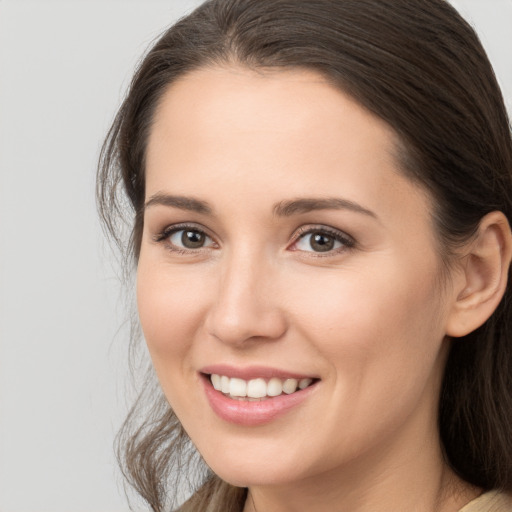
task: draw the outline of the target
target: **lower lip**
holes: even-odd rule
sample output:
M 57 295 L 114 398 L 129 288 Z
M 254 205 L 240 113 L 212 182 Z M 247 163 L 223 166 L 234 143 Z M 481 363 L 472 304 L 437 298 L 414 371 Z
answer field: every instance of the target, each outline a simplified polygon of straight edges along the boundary
M 288 395 L 284 394 L 259 401 L 248 401 L 232 399 L 226 396 L 213 388 L 209 377 L 204 376 L 203 380 L 205 392 L 210 405 L 214 412 L 222 419 L 228 422 L 244 426 L 256 426 L 268 423 L 283 415 L 306 400 L 317 386 L 317 382 L 304 389 L 300 390 Z

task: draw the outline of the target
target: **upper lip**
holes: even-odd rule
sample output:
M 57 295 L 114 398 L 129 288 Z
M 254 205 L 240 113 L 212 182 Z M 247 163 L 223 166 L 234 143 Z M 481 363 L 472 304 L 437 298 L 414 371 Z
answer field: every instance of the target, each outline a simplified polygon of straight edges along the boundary
M 300 380 L 306 378 L 316 379 L 317 377 L 313 375 L 299 373 L 294 371 L 265 366 L 261 366 L 255 365 L 243 367 L 226 364 L 214 364 L 202 367 L 199 371 L 204 374 L 215 374 L 232 378 L 239 378 L 245 380 L 249 380 L 257 378 L 271 379 L 275 377 L 280 379 L 293 378 Z

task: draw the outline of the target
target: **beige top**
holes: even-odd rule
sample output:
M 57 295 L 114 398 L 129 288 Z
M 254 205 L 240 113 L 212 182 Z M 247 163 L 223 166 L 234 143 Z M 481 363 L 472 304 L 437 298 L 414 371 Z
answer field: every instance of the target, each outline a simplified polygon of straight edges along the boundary
M 512 496 L 498 491 L 491 491 L 484 494 L 472 501 L 462 508 L 459 512 L 512 512 Z

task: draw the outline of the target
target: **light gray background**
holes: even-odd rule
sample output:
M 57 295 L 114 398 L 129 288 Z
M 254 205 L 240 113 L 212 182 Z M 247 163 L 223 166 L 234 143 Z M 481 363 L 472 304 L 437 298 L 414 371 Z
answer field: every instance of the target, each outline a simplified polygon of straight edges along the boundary
M 119 287 L 96 217 L 94 201 L 94 176 L 99 147 L 138 59 L 151 40 L 167 25 L 199 2 L 194 0 L 0 0 L 0 512 L 112 512 L 128 511 L 112 451 L 113 436 L 126 410 L 126 331 L 122 303 L 118 301 Z M 490 55 L 512 111 L 512 0 L 454 0 L 454 4 L 475 24 Z

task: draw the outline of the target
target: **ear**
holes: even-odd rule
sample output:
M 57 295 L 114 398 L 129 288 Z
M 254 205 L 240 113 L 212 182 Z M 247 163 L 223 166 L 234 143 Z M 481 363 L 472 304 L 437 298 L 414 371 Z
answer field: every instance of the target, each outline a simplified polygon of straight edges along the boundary
M 502 212 L 494 211 L 482 218 L 476 235 L 466 247 L 462 260 L 460 272 L 454 279 L 454 302 L 448 318 L 446 332 L 447 336 L 458 337 L 465 336 L 479 327 L 492 315 L 502 298 L 506 290 L 508 274 L 512 256 L 512 238 L 510 226 L 506 217 Z

